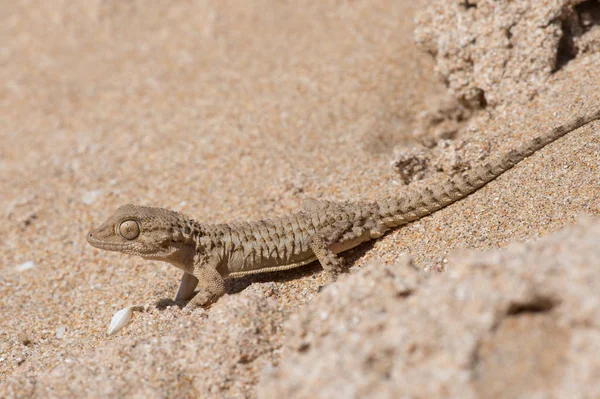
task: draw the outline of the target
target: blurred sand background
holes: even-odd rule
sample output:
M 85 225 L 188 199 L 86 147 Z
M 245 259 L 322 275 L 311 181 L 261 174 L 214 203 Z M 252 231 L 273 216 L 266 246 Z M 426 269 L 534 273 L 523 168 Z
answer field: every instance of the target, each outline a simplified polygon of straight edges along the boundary
M 415 15 L 424 9 L 427 1 L 240 1 L 31 1 L 3 2 L 0 13 L 0 206 L 3 221 L 0 225 L 0 396 L 45 396 L 253 397 L 261 373 L 280 364 L 286 334 L 279 326 L 318 294 L 325 277 L 316 263 L 300 270 L 228 282 L 229 295 L 211 309 L 188 312 L 154 305 L 175 294 L 181 273 L 170 265 L 93 249 L 85 241 L 85 233 L 125 203 L 173 208 L 203 222 L 225 222 L 276 216 L 299 209 L 304 198 L 339 200 L 373 199 L 429 184 L 447 176 L 446 170 L 434 170 L 407 187 L 391 165 L 398 153 L 420 145 L 413 132 L 429 128 L 427 117 L 452 97 L 434 69 L 434 58 L 414 43 Z M 448 252 L 457 248 L 492 249 L 517 241 L 533 241 L 576 221 L 583 214 L 600 214 L 600 128 L 597 122 L 566 136 L 465 200 L 348 254 L 352 272 L 368 264 L 397 264 L 401 254 L 410 253 L 418 267 L 444 269 Z M 600 105 L 600 58 L 596 50 L 566 62 L 528 101 L 498 101 L 498 106 L 472 110 L 473 119 L 456 120 L 457 134 L 431 153 L 485 158 L 486 153 L 505 150 L 577 115 L 585 115 Z M 135 313 L 131 324 L 112 338 L 104 334 L 113 313 L 128 305 L 150 305 L 146 313 Z

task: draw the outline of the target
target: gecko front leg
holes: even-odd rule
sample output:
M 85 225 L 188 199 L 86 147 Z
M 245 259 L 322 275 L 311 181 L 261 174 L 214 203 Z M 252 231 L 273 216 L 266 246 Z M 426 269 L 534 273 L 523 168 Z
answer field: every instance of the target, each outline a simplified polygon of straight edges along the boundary
M 224 279 L 216 269 L 217 263 L 205 260 L 207 259 L 199 258 L 194 261 L 193 277 L 197 280 L 197 284 L 199 288 L 199 292 L 185 305 L 188 307 L 200 306 L 205 307 L 215 302 L 226 293 Z
M 175 297 L 175 301 L 187 300 L 191 298 L 194 292 L 194 291 L 198 284 L 199 280 L 194 275 L 187 272 L 184 272 L 182 276 L 181 281 L 179 288 Z

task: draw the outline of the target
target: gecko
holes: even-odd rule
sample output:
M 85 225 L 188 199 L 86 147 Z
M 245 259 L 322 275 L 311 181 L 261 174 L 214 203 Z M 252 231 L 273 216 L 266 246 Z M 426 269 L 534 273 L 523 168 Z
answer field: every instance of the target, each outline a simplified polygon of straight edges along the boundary
M 491 157 L 486 162 L 439 183 L 403 196 L 386 198 L 379 201 L 339 202 L 311 199 L 305 200 L 301 211 L 276 218 L 242 223 L 203 224 L 173 210 L 128 204 L 122 206 L 100 226 L 88 232 L 87 241 L 96 248 L 140 256 L 145 259 L 167 262 L 184 271 L 174 301 L 187 301 L 186 307 L 209 306 L 226 293 L 225 280 L 251 274 L 286 270 L 299 267 L 318 260 L 332 282 L 343 270 L 343 262 L 339 254 L 364 242 L 379 238 L 391 229 L 413 222 L 466 197 L 510 169 L 525 158 L 568 133 L 600 118 L 600 109 L 586 116 L 575 118 L 505 153 Z M 197 287 L 199 292 L 194 296 Z

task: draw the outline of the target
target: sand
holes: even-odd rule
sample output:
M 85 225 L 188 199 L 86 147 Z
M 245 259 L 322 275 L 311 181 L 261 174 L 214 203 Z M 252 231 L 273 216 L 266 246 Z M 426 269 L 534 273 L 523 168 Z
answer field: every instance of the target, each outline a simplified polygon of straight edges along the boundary
M 452 96 L 436 71 L 436 59 L 414 43 L 415 15 L 424 10 L 427 1 L 341 1 L 309 2 L 247 1 L 132 2 L 83 0 L 68 2 L 18 1 L 6 3 L 0 16 L 0 167 L 0 310 L 0 396 L 71 397 L 129 396 L 162 397 L 255 397 L 260 374 L 282 362 L 283 321 L 317 297 L 326 278 L 317 264 L 285 273 L 229 281 L 228 295 L 210 309 L 191 312 L 158 305 L 175 294 L 181 273 L 172 266 L 94 249 L 85 242 L 86 231 L 104 221 L 120 205 L 130 203 L 175 209 L 204 222 L 227 222 L 272 217 L 300 209 L 303 198 L 338 200 L 373 199 L 416 189 L 444 178 L 448 171 L 430 167 L 424 178 L 406 186 L 392 164 L 397 151 L 418 147 L 421 130 L 430 128 L 431 115 Z M 600 214 L 600 148 L 599 123 L 583 127 L 524 161 L 518 167 L 463 201 L 347 254 L 351 273 L 368 264 L 395 264 L 408 252 L 418 268 L 443 269 L 449 252 L 460 247 L 485 250 L 537 239 L 576 221 L 583 214 Z M 438 162 L 460 156 L 476 161 L 491 152 L 502 151 L 568 119 L 594 110 L 600 103 L 600 55 L 589 50 L 554 71 L 548 71 L 532 97 L 513 102 L 497 99 L 498 107 L 464 111 L 473 117 L 453 122 L 456 132 L 425 152 Z M 104 334 L 114 313 L 129 305 L 146 305 L 148 312 L 136 312 L 130 325 L 111 338 Z

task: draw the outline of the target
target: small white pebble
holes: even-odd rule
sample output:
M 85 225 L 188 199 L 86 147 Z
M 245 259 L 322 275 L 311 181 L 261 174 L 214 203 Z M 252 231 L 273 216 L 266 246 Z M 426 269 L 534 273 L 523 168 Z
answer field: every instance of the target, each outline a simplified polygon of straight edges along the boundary
M 84 204 L 89 205 L 93 204 L 96 200 L 102 193 L 103 192 L 99 190 L 95 190 L 93 191 L 87 191 L 83 193 L 81 200 Z
M 120 310 L 113 315 L 109 328 L 106 335 L 110 336 L 115 334 L 123 328 L 130 322 L 132 315 L 132 311 L 131 307 L 127 307 Z
M 27 261 L 15 267 L 17 271 L 25 271 L 31 269 L 35 267 L 35 263 L 32 261 Z
M 66 327 L 64 326 L 59 326 L 56 331 L 56 338 L 61 339 L 62 339 L 66 331 Z

